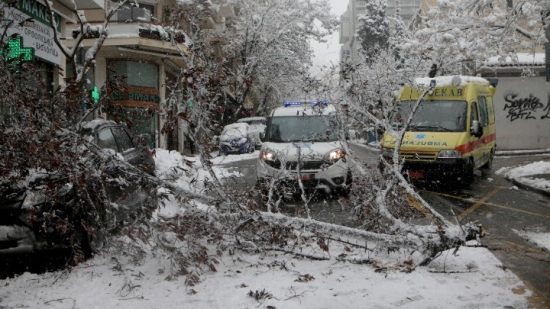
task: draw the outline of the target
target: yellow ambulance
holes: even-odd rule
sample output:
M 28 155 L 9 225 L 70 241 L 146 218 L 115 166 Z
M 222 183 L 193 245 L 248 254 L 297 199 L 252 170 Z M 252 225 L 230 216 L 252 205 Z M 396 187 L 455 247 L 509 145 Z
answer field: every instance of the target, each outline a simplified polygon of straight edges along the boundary
M 417 101 L 426 92 L 413 116 L 402 141 L 399 156 L 404 165 L 404 171 L 413 181 L 448 181 L 457 180 L 464 184 L 470 184 L 473 180 L 475 168 L 491 168 L 496 146 L 495 113 L 493 103 L 495 88 L 488 80 L 479 77 L 461 76 L 443 76 L 434 78 L 418 78 L 414 86 L 405 85 L 399 93 L 397 108 L 393 114 L 394 132 L 398 132 L 407 122 Z M 389 160 L 393 159 L 396 137 L 386 131 L 382 141 L 382 155 Z

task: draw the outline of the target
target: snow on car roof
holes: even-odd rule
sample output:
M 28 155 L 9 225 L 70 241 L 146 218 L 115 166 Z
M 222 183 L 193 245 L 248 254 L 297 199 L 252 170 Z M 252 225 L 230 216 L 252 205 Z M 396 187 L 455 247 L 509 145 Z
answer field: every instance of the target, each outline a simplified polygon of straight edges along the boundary
M 285 116 L 304 116 L 329 115 L 335 113 L 336 111 L 335 107 L 330 104 L 324 107 L 312 107 L 309 105 L 298 106 L 280 107 L 275 109 L 272 113 L 272 117 Z
M 265 117 L 261 117 L 257 116 L 258 117 L 250 117 L 242 118 L 236 121 L 240 123 L 242 122 L 253 121 L 265 121 L 266 119 Z
M 224 127 L 224 130 L 235 129 L 244 129 L 246 130 L 248 128 L 248 124 L 246 123 L 231 123 L 233 124 L 229 124 Z
M 81 125 L 82 130 L 83 129 L 89 129 L 93 130 L 99 126 L 107 124 L 116 125 L 116 122 L 115 122 L 111 120 L 99 119 L 95 119 L 90 121 L 84 122 Z
M 237 131 L 240 132 L 241 135 L 245 136 L 249 130 L 249 125 L 246 123 L 233 123 L 225 126 L 222 132 L 222 135 L 226 134 L 231 131 L 232 133 L 230 134 L 234 134 L 236 130 Z
M 484 78 L 480 77 L 468 76 L 454 75 L 456 76 L 440 76 L 432 78 L 416 78 L 415 83 L 419 86 L 428 86 L 434 79 L 436 82 L 436 87 L 460 86 L 464 86 L 468 83 L 471 83 L 489 85 L 489 81 Z

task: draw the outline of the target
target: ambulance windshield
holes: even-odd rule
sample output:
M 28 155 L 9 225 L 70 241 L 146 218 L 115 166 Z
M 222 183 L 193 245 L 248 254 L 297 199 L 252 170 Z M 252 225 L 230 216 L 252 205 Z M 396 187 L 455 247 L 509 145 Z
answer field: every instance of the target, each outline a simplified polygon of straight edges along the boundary
M 451 101 L 430 100 L 421 102 L 407 130 L 421 132 L 464 132 L 466 128 L 467 105 L 465 101 Z M 401 101 L 398 107 L 398 111 L 394 114 L 393 121 L 400 129 L 408 119 L 416 102 L 414 101 Z
M 331 125 L 331 121 L 332 117 L 328 116 L 281 116 L 279 117 L 272 117 L 269 122 L 266 134 L 267 140 L 273 142 L 328 142 L 338 140 L 337 130 Z

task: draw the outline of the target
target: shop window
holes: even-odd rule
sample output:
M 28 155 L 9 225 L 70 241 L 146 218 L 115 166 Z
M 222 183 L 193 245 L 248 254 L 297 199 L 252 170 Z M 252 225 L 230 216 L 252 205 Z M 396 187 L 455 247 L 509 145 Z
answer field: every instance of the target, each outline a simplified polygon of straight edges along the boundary
M 157 64 L 133 60 L 110 60 L 109 65 L 108 76 L 112 89 L 114 104 L 119 107 L 108 111 L 108 117 L 117 121 L 126 122 L 134 133 L 142 137 L 152 149 L 156 147 L 156 138 L 158 127 L 158 112 L 160 99 L 159 86 L 159 70 Z M 116 83 L 121 81 L 123 85 Z
M 110 62 L 110 71 L 111 69 L 110 80 L 113 81 L 117 77 L 123 77 L 126 83 L 130 86 L 145 87 L 158 88 L 159 73 L 157 65 L 153 63 L 125 60 L 122 61 L 114 60 Z
M 132 125 L 131 129 L 135 135 L 143 139 L 150 148 L 156 148 L 156 131 L 158 126 L 156 113 L 151 113 L 144 109 L 132 108 L 126 108 L 125 111 L 126 115 L 131 119 Z

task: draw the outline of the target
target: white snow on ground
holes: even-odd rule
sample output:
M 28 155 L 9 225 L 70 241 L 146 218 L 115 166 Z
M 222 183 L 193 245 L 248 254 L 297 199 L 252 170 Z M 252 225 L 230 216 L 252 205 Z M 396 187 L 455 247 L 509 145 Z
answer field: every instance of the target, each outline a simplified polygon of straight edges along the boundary
M 259 157 L 259 154 L 256 150 L 254 153 L 246 154 L 234 155 L 230 155 L 232 154 L 225 156 L 221 155 L 212 159 L 213 164 L 225 164 L 232 163 L 237 161 L 255 159 Z
M 201 283 L 192 287 L 186 286 L 184 276 L 167 280 L 173 268 L 172 261 L 156 250 L 152 243 L 148 246 L 143 262 L 138 265 L 130 262 L 131 257 L 121 252 L 108 251 L 71 269 L 42 274 L 25 274 L 9 279 L 0 280 L 0 307 L 15 308 L 154 308 L 269 308 L 376 308 L 500 308 L 504 307 L 527 308 L 530 292 L 512 272 L 504 270 L 501 264 L 487 249 L 462 247 L 455 256 L 452 251 L 444 253 L 427 267 L 421 267 L 410 273 L 401 271 L 405 267 L 396 267 L 391 261 L 360 265 L 336 261 L 336 256 L 327 261 L 314 261 L 276 253 L 245 253 L 238 251 L 231 255 L 226 252 L 219 260 L 216 272 L 209 271 L 201 276 Z M 157 150 L 157 176 L 168 179 L 176 166 L 185 171 L 174 182 L 191 188 L 197 184 L 190 181 L 203 172 L 196 158 L 185 158 L 177 153 Z M 175 200 L 170 200 L 161 215 L 168 216 L 182 212 Z M 223 159 L 215 159 L 214 164 L 220 164 Z M 247 159 L 244 155 L 237 158 Z
M 205 187 L 206 182 L 212 182 L 212 178 L 202 165 L 198 157 L 188 157 L 182 156 L 178 151 L 170 151 L 162 149 L 156 149 L 155 161 L 156 165 L 156 176 L 164 180 L 170 181 L 183 188 L 199 194 L 207 194 Z M 223 160 L 219 157 L 212 159 L 212 169 L 217 178 L 221 181 L 235 177 L 241 177 L 242 174 L 235 170 L 230 171 L 222 166 Z M 179 202 L 171 195 L 159 209 L 158 213 L 154 215 L 155 219 L 158 214 L 167 217 L 171 217 L 181 213 L 182 211 L 179 207 Z M 247 158 L 251 155 L 243 155 L 227 156 L 232 158 L 233 162 Z M 202 209 L 209 206 L 200 204 L 195 204 Z
M 527 308 L 530 292 L 526 290 L 515 275 L 502 269 L 500 262 L 484 248 L 461 248 L 456 257 L 450 252 L 445 253 L 428 267 L 408 273 L 392 270 L 377 271 L 373 265 L 360 265 L 333 261 L 315 261 L 294 258 L 287 255 L 270 254 L 264 255 L 239 253 L 233 256 L 226 255 L 221 260 L 217 270 L 202 276 L 202 282 L 193 287 L 187 287 L 182 276 L 172 280 L 166 280 L 169 262 L 150 255 L 143 265 L 135 266 L 124 263 L 118 268 L 118 262 L 125 258 L 106 253 L 78 266 L 71 270 L 48 273 L 39 275 L 26 273 L 13 279 L 0 280 L 0 305 L 8 307 L 41 308 L 220 308 L 266 308 L 270 306 L 277 308 L 373 308 L 500 308 L 504 307 Z M 266 297 L 259 301 L 248 295 L 257 291 L 259 296 L 263 290 Z
M 180 176 L 177 180 L 177 184 L 186 188 L 197 188 L 197 184 L 200 189 L 205 181 L 211 180 L 211 177 L 202 165 L 198 157 L 184 157 L 179 152 L 160 149 L 156 149 L 156 155 L 155 159 L 156 167 L 156 175 L 162 179 L 168 178 L 178 171 Z M 225 157 L 216 157 L 211 160 L 214 173 L 220 179 L 232 177 L 239 177 L 243 175 L 235 171 L 230 171 L 220 165 L 245 159 L 250 159 L 255 154 L 248 154 L 244 155 L 232 155 Z
M 550 233 L 534 232 L 528 231 L 524 231 L 512 230 L 521 237 L 535 244 L 539 247 L 547 250 L 550 251 Z
M 507 178 L 518 182 L 525 185 L 550 192 L 550 180 L 541 178 L 537 178 L 536 175 L 546 174 L 550 174 L 550 161 L 538 161 L 525 165 L 517 167 L 505 167 L 498 170 L 496 174 L 502 175 Z

